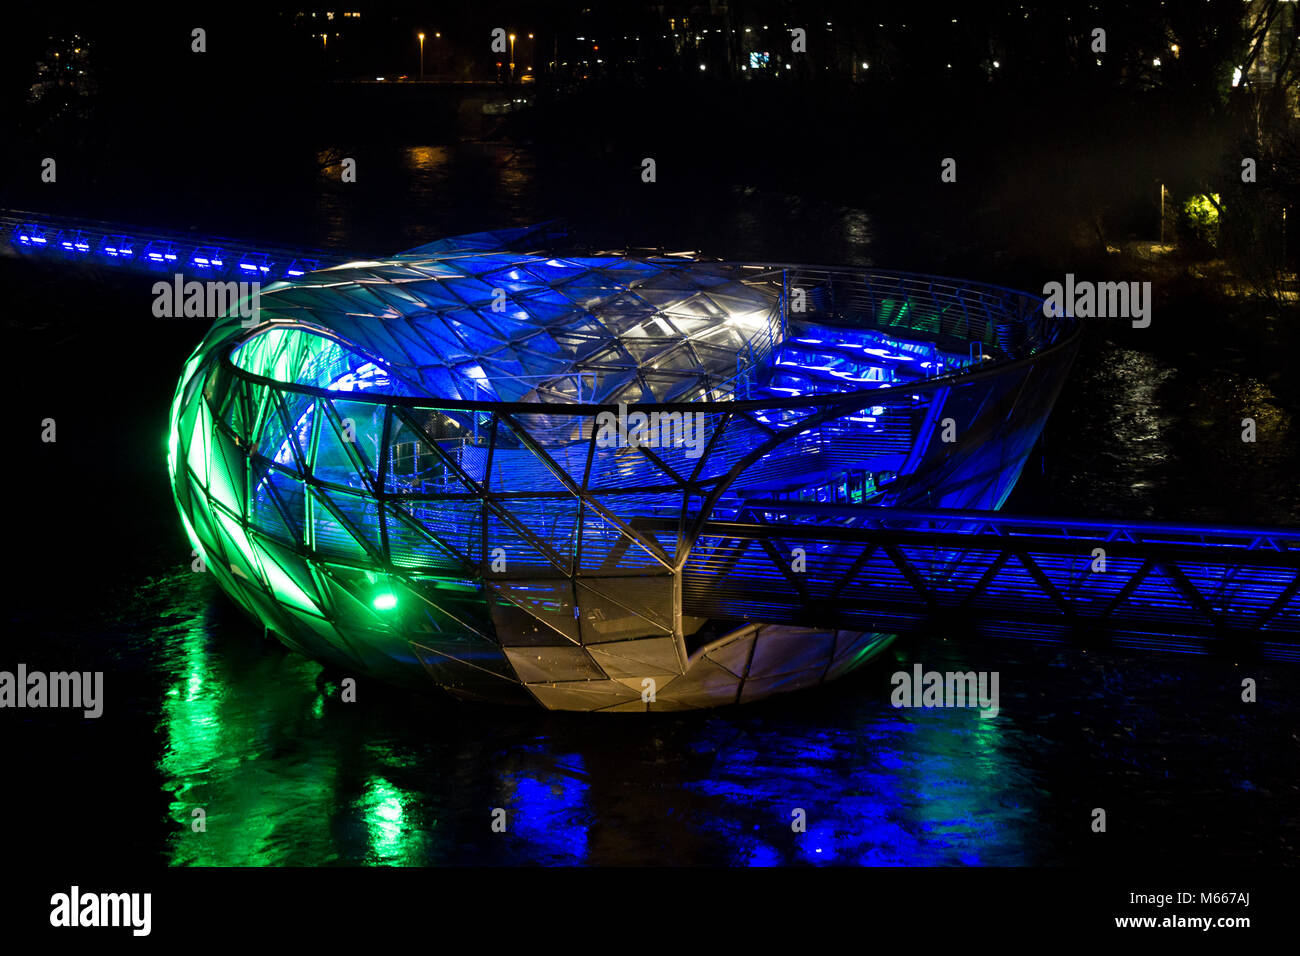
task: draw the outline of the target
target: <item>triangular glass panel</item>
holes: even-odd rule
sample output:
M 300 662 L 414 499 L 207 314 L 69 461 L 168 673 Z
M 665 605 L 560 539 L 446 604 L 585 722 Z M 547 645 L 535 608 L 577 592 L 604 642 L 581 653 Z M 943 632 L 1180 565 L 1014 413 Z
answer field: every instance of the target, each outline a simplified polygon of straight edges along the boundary
M 551 462 L 578 487 L 582 486 L 590 450 L 590 432 L 591 420 L 588 416 L 556 414 L 516 414 L 512 416 L 513 423 L 537 445 L 544 449 Z
M 432 571 L 447 570 L 462 573 L 472 573 L 475 562 L 465 553 L 457 551 L 450 542 L 446 543 L 435 538 L 426 531 L 424 525 L 400 508 L 386 505 L 385 510 L 388 554 L 393 565 L 404 568 L 416 568 Z M 472 529 L 462 529 L 460 533 L 467 535 L 472 534 Z
M 572 582 L 565 580 L 537 580 L 525 582 L 493 582 L 490 607 L 498 639 L 506 646 L 521 646 L 552 645 L 562 640 L 578 644 L 580 639 Z
M 551 461 L 544 447 L 533 450 L 536 443 L 527 432 L 518 432 L 502 417 L 497 422 L 491 466 L 492 470 L 488 487 L 494 492 L 518 492 L 543 493 L 564 498 L 573 498 L 572 493 L 557 474 L 558 466 Z
M 372 484 L 377 481 L 377 464 L 380 459 L 384 445 L 383 431 L 386 406 L 380 404 L 359 402 L 348 400 L 333 400 L 335 430 L 341 429 L 339 436 L 345 441 L 353 455 L 364 469 L 367 477 Z
M 378 541 L 379 537 L 377 503 L 372 499 L 311 487 L 309 500 L 311 513 L 310 536 L 314 549 L 324 555 L 354 562 L 371 564 L 382 559 Z
M 581 614 L 581 630 L 584 643 L 600 643 L 623 641 L 673 633 L 674 584 L 671 576 L 639 576 L 632 578 L 580 578 L 575 583 Z
M 529 525 L 529 515 L 516 515 L 512 507 L 518 501 L 499 501 L 487 510 L 483 563 L 487 577 L 499 576 L 510 579 L 518 579 L 538 574 L 553 576 L 556 571 L 566 575 L 572 572 L 572 555 L 558 551 Z M 530 507 L 538 507 L 535 501 Z
M 641 533 L 641 540 L 611 522 L 592 506 L 586 506 L 582 511 L 581 568 L 583 573 L 612 574 L 633 571 L 661 571 L 671 564 L 671 556 L 675 549 L 675 530 L 672 549 L 660 547 L 663 556 L 656 556 L 653 545 L 660 542 L 653 533 Z M 630 513 L 640 515 L 645 502 L 640 498 L 632 499 L 636 504 L 614 498 L 602 500 L 601 504 L 617 515 L 620 504 L 637 508 Z M 659 498 L 675 498 L 680 509 L 680 495 L 659 496 Z
M 454 500 L 442 499 L 434 501 L 396 501 L 389 506 L 392 512 L 423 528 L 428 535 L 445 546 L 448 551 L 462 557 L 469 565 L 477 565 L 481 559 L 481 548 L 483 528 L 481 500 Z
M 272 470 L 255 483 L 250 505 L 250 523 L 273 538 L 288 543 L 300 543 L 301 533 L 296 525 L 292 524 L 286 515 L 286 507 L 277 492 L 276 483 L 273 477 L 282 474 Z
M 477 414 L 463 412 L 445 413 L 434 410 L 410 410 L 394 408 L 388 448 L 389 454 L 387 486 L 388 492 L 435 496 L 479 493 L 478 484 L 485 479 L 491 426 L 479 423 Z M 467 415 L 472 416 L 474 424 L 469 425 L 463 420 Z
M 340 422 L 336 420 L 328 403 L 323 400 L 316 413 L 326 412 L 318 421 L 315 438 L 314 457 L 312 461 L 312 474 L 315 481 L 361 492 L 372 491 L 373 484 L 370 472 L 361 458 L 354 442 L 345 441 Z

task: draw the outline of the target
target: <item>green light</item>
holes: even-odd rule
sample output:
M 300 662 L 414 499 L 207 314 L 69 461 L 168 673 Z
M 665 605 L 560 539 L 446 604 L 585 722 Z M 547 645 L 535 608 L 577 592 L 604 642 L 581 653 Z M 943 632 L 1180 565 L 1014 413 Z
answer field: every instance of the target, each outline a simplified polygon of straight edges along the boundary
M 373 607 L 377 610 L 390 610 L 397 606 L 397 599 L 395 595 L 386 592 L 378 595 L 372 600 Z

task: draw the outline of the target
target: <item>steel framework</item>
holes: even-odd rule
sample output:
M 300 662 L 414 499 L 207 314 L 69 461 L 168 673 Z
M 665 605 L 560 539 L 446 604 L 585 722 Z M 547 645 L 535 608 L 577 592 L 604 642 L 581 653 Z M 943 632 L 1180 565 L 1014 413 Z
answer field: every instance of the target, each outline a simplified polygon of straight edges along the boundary
M 924 511 L 753 500 L 745 503 L 734 521 L 707 521 L 684 568 L 683 601 L 687 613 L 818 626 L 897 631 L 939 628 L 950 634 L 973 630 L 1050 640 L 1074 640 L 1300 660 L 1300 530 L 1190 526 L 1167 523 L 1036 518 L 967 511 Z M 666 524 L 648 519 L 639 524 L 649 534 Z
M 553 224 L 442 240 L 386 259 L 350 263 L 336 255 L 11 213 L 0 224 L 14 250 L 141 269 L 270 281 L 257 322 L 222 317 L 187 364 L 173 408 L 169 468 L 186 531 L 224 589 L 293 648 L 395 681 L 429 678 L 461 696 L 530 700 L 555 709 L 677 709 L 748 700 L 839 676 L 877 653 L 895 633 L 925 628 L 1298 659 L 1300 548 L 1295 531 L 999 516 L 1078 347 L 1074 320 L 1045 316 L 1038 296 L 938 277 L 798 265 L 701 262 L 697 257 L 602 253 L 584 257 L 506 251 L 551 243 Z M 602 415 L 668 421 L 694 444 L 625 428 L 611 445 Z
M 1037 437 L 1078 344 L 1073 320 L 1046 318 L 1032 295 L 926 277 L 770 264 L 724 263 L 660 256 L 523 254 L 492 247 L 531 236 L 518 232 L 441 241 L 385 260 L 345 264 L 263 290 L 261 321 L 249 328 L 235 316 L 219 321 L 186 366 L 173 410 L 172 483 L 191 538 L 224 588 L 291 647 L 393 680 L 428 679 L 464 696 L 533 700 L 553 709 L 645 710 L 709 706 L 814 684 L 854 668 L 890 639 L 874 629 L 817 626 L 691 613 L 684 590 L 695 545 L 710 521 L 733 520 L 750 498 L 989 508 L 1001 506 Z

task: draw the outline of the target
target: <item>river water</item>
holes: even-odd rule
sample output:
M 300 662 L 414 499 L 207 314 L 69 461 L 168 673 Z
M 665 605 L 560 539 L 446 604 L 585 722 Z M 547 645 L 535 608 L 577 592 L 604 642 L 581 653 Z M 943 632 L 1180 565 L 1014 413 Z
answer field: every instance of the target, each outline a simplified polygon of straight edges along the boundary
M 10 371 L 8 402 L 21 451 L 7 462 L 10 555 L 6 667 L 106 671 L 105 715 L 98 720 L 26 710 L 3 714 L 10 766 L 25 768 L 23 793 L 8 789 L 5 844 L 20 850 L 182 865 L 441 864 L 958 864 L 1287 863 L 1295 860 L 1300 749 L 1295 712 L 1300 670 L 1275 664 L 1238 666 L 1200 656 L 1081 651 L 1025 642 L 962 643 L 937 637 L 902 640 L 880 661 L 830 687 L 740 708 L 687 715 L 585 716 L 483 707 L 361 683 L 356 704 L 339 701 L 338 675 L 267 640 L 202 575 L 189 573 L 189 551 L 165 483 L 166 414 L 179 364 L 203 333 L 201 323 L 151 318 L 145 278 L 0 259 Z M 1006 511 L 1296 525 L 1300 520 L 1294 414 L 1265 347 L 1205 338 L 1217 316 L 1189 314 L 1196 336 L 1092 328 L 1043 441 Z M 669 202 L 554 169 L 516 145 L 399 146 L 367 168 L 366 202 L 323 175 L 295 220 L 235 208 L 204 220 L 204 230 L 382 254 L 452 234 L 564 216 L 591 245 L 689 248 L 726 258 L 965 270 L 938 251 L 919 265 L 897 261 L 908 226 L 865 210 L 746 188 L 680 187 Z M 890 672 L 918 661 L 928 669 L 999 671 L 1002 713 L 989 721 L 968 710 L 891 708 Z M 1251 448 L 1239 440 L 1242 414 L 1258 417 L 1261 441 Z M 56 445 L 33 439 L 45 416 L 59 422 Z M 1259 679 L 1259 702 L 1240 702 L 1241 677 Z M 1107 809 L 1108 833 L 1092 833 L 1091 812 Z M 492 832 L 492 808 L 507 809 L 507 832 Z M 195 807 L 206 811 L 206 833 L 191 828 Z M 800 809 L 808 831 L 791 830 Z

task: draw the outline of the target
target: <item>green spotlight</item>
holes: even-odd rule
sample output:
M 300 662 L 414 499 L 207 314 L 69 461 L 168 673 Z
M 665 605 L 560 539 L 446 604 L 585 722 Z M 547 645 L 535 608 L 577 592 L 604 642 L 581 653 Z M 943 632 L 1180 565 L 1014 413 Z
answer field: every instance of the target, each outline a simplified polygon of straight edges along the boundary
M 385 592 L 377 595 L 371 603 L 376 610 L 386 611 L 395 608 L 398 602 L 395 595 L 389 592 Z

